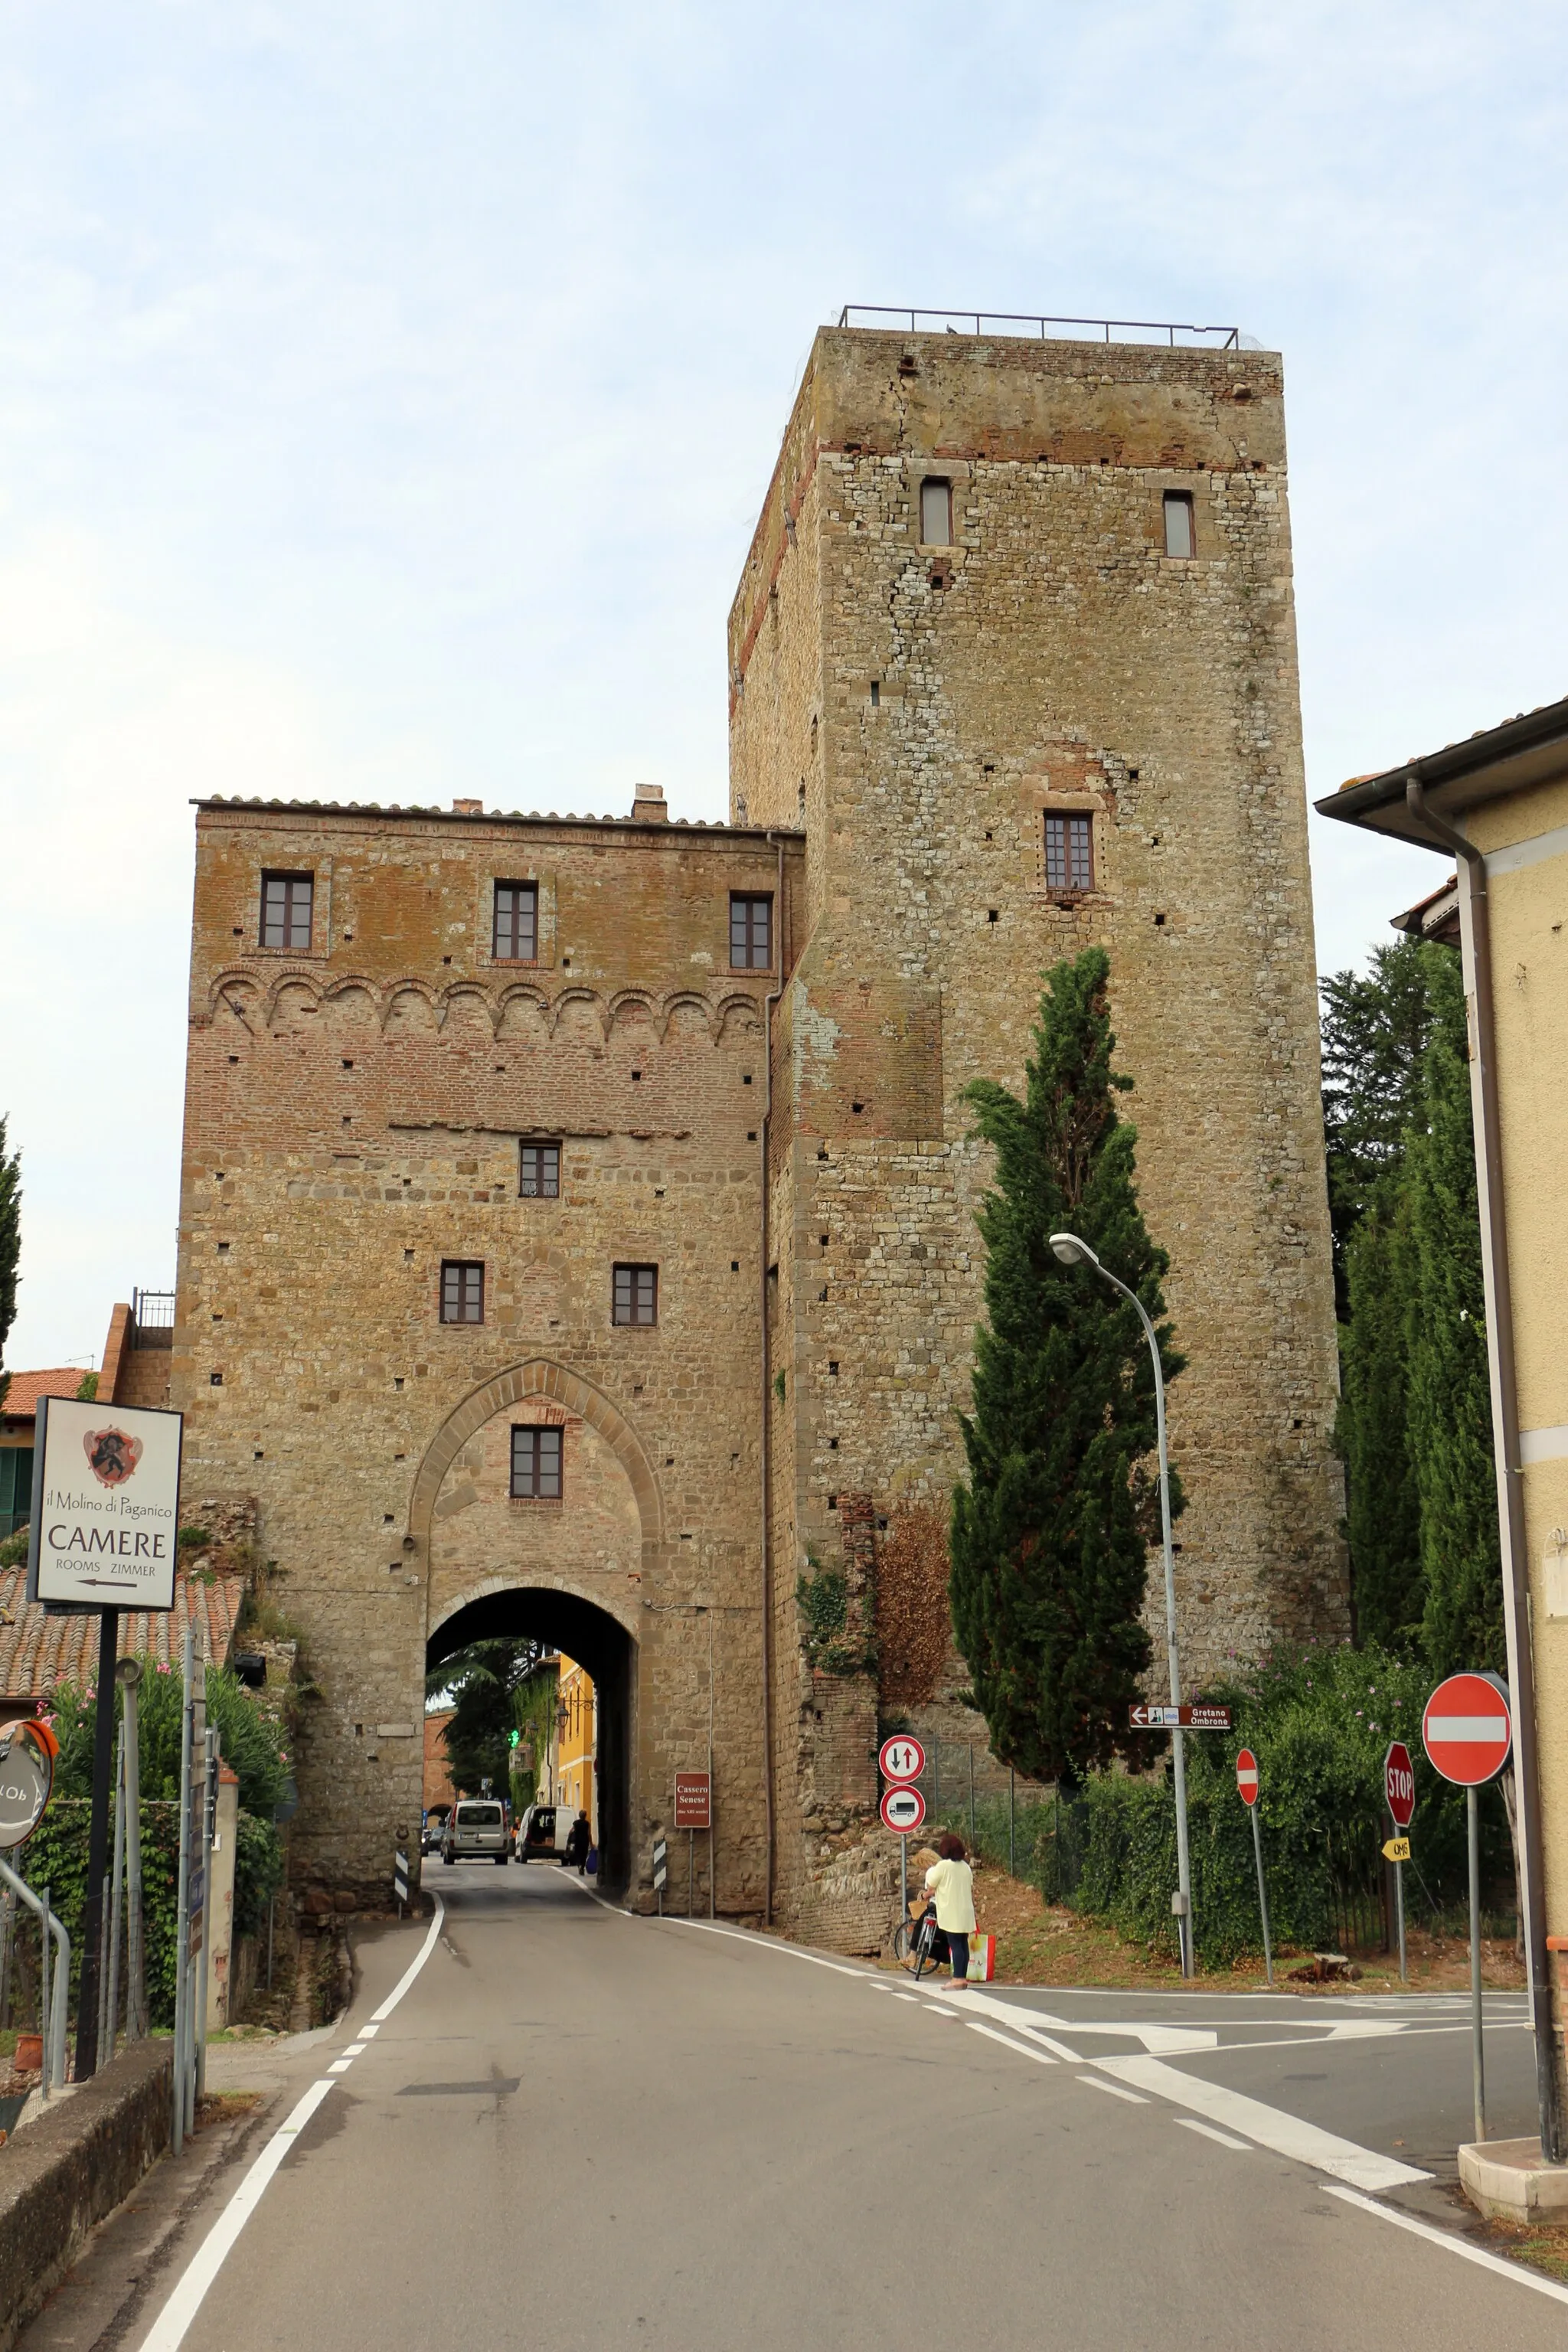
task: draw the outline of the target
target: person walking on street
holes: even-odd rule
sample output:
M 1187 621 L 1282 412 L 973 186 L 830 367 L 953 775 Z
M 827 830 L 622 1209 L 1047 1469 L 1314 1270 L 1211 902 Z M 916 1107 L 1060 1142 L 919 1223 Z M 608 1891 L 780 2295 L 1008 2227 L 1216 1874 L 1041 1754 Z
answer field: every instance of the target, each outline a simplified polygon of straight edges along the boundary
M 934 1899 L 937 1923 L 948 1944 L 952 1985 L 956 1988 L 967 1982 L 969 1938 L 976 1928 L 972 1873 L 962 1839 L 954 1832 L 947 1832 L 938 1841 L 938 1862 L 925 1873 L 925 1887 Z
M 585 1811 L 579 1811 L 568 1832 L 565 1857 L 567 1866 L 576 1868 L 581 1875 L 585 1873 L 587 1857 L 592 1843 L 591 1828 Z

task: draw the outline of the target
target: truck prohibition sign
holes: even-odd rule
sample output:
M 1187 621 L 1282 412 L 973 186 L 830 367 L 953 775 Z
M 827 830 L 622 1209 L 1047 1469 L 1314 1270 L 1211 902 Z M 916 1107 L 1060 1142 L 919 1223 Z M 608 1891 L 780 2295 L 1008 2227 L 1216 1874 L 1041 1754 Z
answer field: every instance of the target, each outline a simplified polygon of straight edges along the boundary
M 921 1827 L 925 1818 L 925 1805 L 923 1797 L 918 1789 L 909 1785 L 895 1785 L 886 1790 L 880 1802 L 880 1814 L 885 1826 L 897 1834 L 907 1837 Z

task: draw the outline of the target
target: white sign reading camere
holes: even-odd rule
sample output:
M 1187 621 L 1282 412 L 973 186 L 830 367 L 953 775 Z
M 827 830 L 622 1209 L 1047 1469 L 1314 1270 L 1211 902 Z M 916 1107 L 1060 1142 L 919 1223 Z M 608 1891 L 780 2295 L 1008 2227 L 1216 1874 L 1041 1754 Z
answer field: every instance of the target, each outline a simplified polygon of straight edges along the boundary
M 179 1412 L 47 1398 L 39 1401 L 28 1561 L 28 1599 L 90 1609 L 173 1610 L 174 1596 L 183 1417 Z

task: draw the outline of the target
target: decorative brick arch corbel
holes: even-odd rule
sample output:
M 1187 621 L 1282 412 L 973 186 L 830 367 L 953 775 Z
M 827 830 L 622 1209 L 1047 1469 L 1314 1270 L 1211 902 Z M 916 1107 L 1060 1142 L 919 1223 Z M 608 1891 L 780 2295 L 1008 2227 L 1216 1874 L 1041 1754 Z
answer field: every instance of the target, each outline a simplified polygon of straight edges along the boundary
M 587 1423 L 607 1444 L 628 1478 L 638 1512 L 644 1572 L 650 1570 L 664 1539 L 662 1499 L 651 1463 L 635 1430 L 601 1390 L 561 1364 L 545 1358 L 533 1358 L 500 1374 L 471 1393 L 448 1417 L 428 1446 L 414 1482 L 408 1517 L 408 1535 L 422 1570 L 428 1573 L 430 1533 L 436 1502 L 448 1468 L 465 1444 L 496 1415 L 527 1399 L 546 1398 Z

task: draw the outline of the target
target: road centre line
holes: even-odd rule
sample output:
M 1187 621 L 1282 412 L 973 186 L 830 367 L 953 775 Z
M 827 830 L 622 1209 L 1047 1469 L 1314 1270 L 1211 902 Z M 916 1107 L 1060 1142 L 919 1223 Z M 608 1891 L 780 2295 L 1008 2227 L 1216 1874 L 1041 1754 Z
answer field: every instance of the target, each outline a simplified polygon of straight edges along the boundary
M 304 2094 L 284 2122 L 272 2134 L 186 2267 L 141 2346 L 140 2352 L 176 2352 L 212 2284 L 277 2169 L 334 2084 L 332 2077 L 345 2069 L 346 2061 L 339 2061 Z M 436 1946 L 445 1916 L 445 1906 L 435 1896 L 435 1915 L 417 1956 L 363 2031 L 372 2032 L 390 2015 L 415 1982 Z
M 1493 2272 L 1567 2305 L 1568 2289 L 1518 2263 L 1512 2263 L 1444 2230 L 1394 2209 L 1349 2187 L 1332 2187 L 1326 2192 Z
M 1131 2103 L 1148 2104 L 1148 2100 L 1141 2095 L 1094 2075 L 1081 2074 L 1076 2078 L 1082 2084 L 1109 2093 Z
M 1173 2121 L 1231 2150 L 1252 2152 L 1254 2143 L 1233 2136 L 1210 2124 L 1192 2116 L 1176 2116 Z
M 1361 2189 L 1386 2189 L 1432 2179 L 1431 2173 L 1399 2162 L 1253 2098 L 1170 2066 L 1152 2057 L 1100 2059 L 1089 2062 L 1121 2082 L 1132 2084 L 1184 2107 L 1196 2109 L 1213 2121 L 1243 2134 L 1258 2145 L 1324 2171 Z

